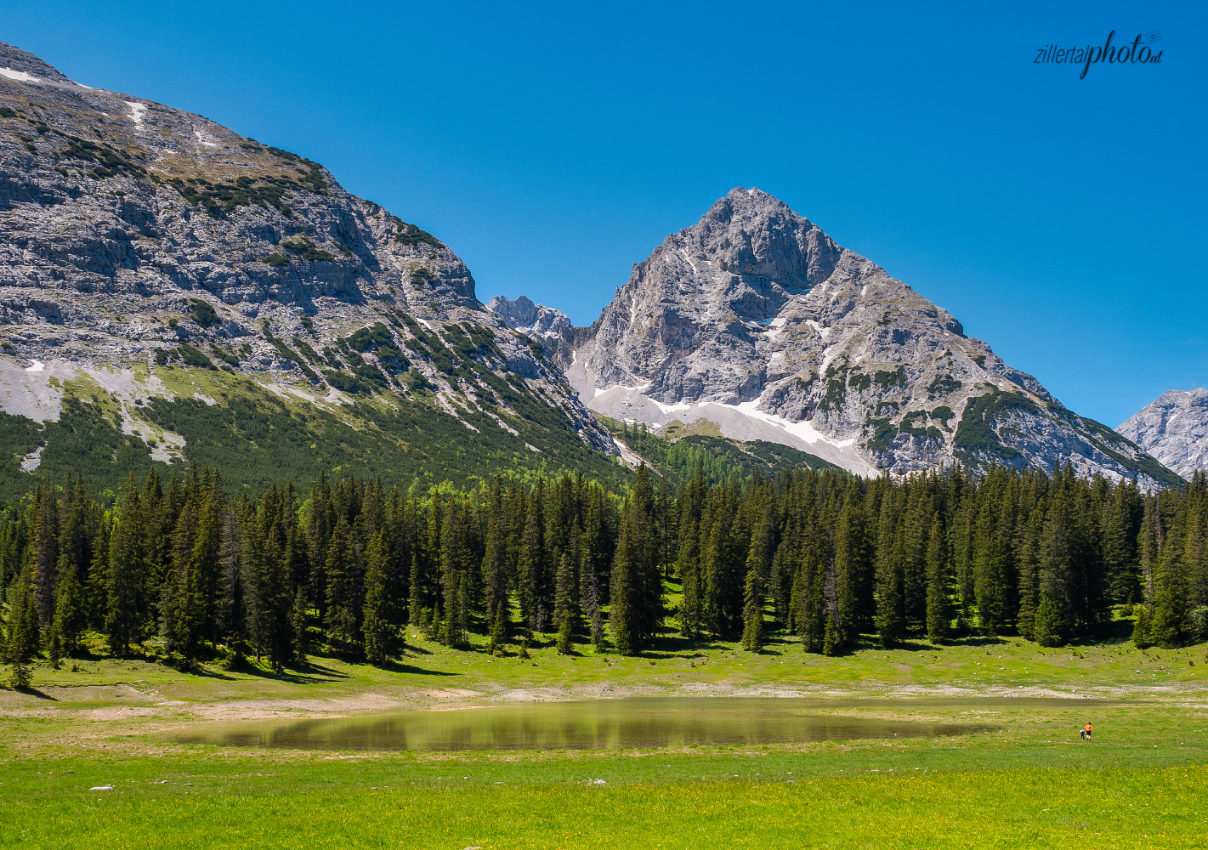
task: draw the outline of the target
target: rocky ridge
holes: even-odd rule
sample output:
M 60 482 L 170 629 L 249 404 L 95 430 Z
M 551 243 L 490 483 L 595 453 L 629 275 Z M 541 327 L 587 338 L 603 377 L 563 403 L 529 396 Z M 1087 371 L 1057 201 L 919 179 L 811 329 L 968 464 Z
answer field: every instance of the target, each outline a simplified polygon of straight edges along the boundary
M 866 258 L 838 245 L 818 227 L 764 191 L 737 188 L 718 201 L 697 224 L 668 237 L 633 273 L 591 328 L 566 330 L 561 322 L 527 325 L 543 339 L 562 334 L 553 348 L 586 406 L 600 413 L 659 426 L 702 419 L 716 423 L 726 437 L 772 441 L 796 447 L 861 474 L 908 473 L 958 461 L 980 470 L 995 464 L 1048 469 L 1070 462 L 1080 474 L 1138 478 L 1147 488 L 1176 482 L 1178 478 L 1118 434 L 1065 408 L 1032 376 L 1008 366 L 985 342 L 966 336 L 959 321 Z
M 1135 414 L 1117 428 L 1119 433 L 1136 443 L 1160 462 L 1188 480 L 1197 471 L 1208 470 L 1208 389 L 1197 388 L 1190 391 L 1170 390 Z
M 180 456 L 185 441 L 147 419 L 140 407 L 150 399 L 179 396 L 164 370 L 221 370 L 253 381 L 273 394 L 333 412 L 366 401 L 390 408 L 423 406 L 469 424 L 469 413 L 486 416 L 525 446 L 523 431 L 539 418 L 546 430 L 573 432 L 586 449 L 615 455 L 615 442 L 588 413 L 541 347 L 514 331 L 476 299 L 473 277 L 462 261 L 437 238 L 347 191 L 319 164 L 246 138 L 202 117 L 139 98 L 77 84 L 35 56 L 0 42 L 0 403 L 6 413 L 41 423 L 57 419 L 66 393 L 113 402 L 123 432 L 140 436 L 161 461 Z M 516 398 L 541 411 L 517 413 Z

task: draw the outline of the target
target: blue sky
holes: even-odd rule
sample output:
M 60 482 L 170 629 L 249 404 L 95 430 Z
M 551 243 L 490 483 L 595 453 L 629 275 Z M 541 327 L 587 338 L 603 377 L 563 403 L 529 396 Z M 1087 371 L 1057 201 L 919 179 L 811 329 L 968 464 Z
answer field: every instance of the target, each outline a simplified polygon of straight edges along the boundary
M 477 279 L 479 296 L 526 294 L 588 324 L 665 234 L 693 224 L 716 199 L 738 185 L 766 190 L 951 312 L 1011 364 L 1034 374 L 1072 409 L 1114 426 L 1165 390 L 1208 385 L 1208 277 L 1201 254 L 1208 239 L 1206 195 L 1208 14 L 1195 3 L 1098 3 L 1057 10 L 1052 3 L 984 5 L 749 3 L 526 4 L 88 3 L 41 2 L 0 7 L 0 39 L 34 52 L 79 82 L 138 95 L 202 114 L 241 133 L 323 162 L 348 189 L 437 234 L 465 259 Z M 1100 44 L 1114 28 L 1119 43 L 1158 29 L 1161 65 L 1078 68 L 1032 63 L 1041 46 Z

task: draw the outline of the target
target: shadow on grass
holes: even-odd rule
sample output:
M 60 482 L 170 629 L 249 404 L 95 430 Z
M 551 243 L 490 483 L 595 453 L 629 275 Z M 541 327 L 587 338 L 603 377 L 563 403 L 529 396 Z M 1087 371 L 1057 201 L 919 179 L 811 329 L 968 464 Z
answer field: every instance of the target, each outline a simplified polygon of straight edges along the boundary
M 40 699 L 57 702 L 58 700 L 54 697 L 39 690 L 39 689 L 29 686 L 24 687 L 20 687 L 13 689 L 17 692 Z
M 405 673 L 409 674 L 442 677 L 456 677 L 464 674 L 452 671 L 431 670 L 393 660 L 385 662 L 375 666 L 379 669 L 394 673 Z

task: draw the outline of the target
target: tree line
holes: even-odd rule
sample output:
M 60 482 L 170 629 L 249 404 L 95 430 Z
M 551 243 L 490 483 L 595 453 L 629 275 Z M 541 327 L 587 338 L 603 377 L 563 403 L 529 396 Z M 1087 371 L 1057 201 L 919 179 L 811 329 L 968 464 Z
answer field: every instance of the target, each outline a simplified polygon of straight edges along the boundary
M 471 632 L 486 636 L 489 652 L 552 637 L 562 653 L 578 642 L 634 656 L 669 631 L 690 639 L 741 639 L 743 649 L 758 651 L 773 630 L 798 636 L 805 651 L 832 654 L 872 637 L 888 646 L 916 637 L 939 642 L 959 634 L 1019 635 L 1048 647 L 1095 635 L 1112 617 L 1115 604 L 1135 613 L 1136 645 L 1173 646 L 1208 637 L 1208 480 L 1199 472 L 1185 488 L 1146 495 L 1129 482 L 1000 468 L 974 479 L 959 467 L 898 478 L 863 479 L 831 470 L 803 470 L 709 484 L 702 470 L 678 487 L 640 467 L 624 494 L 571 475 L 528 480 L 494 478 L 471 489 L 385 490 L 380 481 L 320 479 L 304 498 L 290 485 L 271 488 L 258 498 L 228 494 L 218 473 L 208 469 L 162 480 L 155 469 L 140 483 L 132 474 L 108 508 L 77 477 L 58 487 L 40 486 L 29 498 L 0 512 L 0 584 L 7 615 L 2 651 L 16 681 L 28 681 L 28 664 L 44 652 L 53 663 L 82 650 L 87 632 L 100 633 L 114 656 L 128 655 L 150 641 L 174 663 L 253 654 L 279 670 L 320 646 L 381 664 L 405 651 L 405 628 L 419 629 L 450 647 L 467 648 Z

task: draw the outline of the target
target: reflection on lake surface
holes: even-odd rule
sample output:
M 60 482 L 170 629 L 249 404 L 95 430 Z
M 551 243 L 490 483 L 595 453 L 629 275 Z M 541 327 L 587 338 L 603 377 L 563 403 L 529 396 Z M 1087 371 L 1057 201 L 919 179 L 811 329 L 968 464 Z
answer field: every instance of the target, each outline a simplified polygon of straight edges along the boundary
M 721 698 L 645 698 L 567 702 L 519 703 L 440 711 L 406 711 L 337 718 L 214 726 L 174 736 L 177 742 L 233 746 L 339 750 L 421 750 L 434 751 L 518 749 L 615 749 L 737 744 L 765 744 L 869 738 L 932 737 L 986 731 L 993 727 L 976 724 L 908 721 L 817 713 L 821 710 L 843 710 L 845 702 L 793 699 Z M 894 701 L 851 700 L 850 708 L 894 708 Z M 906 700 L 897 706 L 907 710 Z

